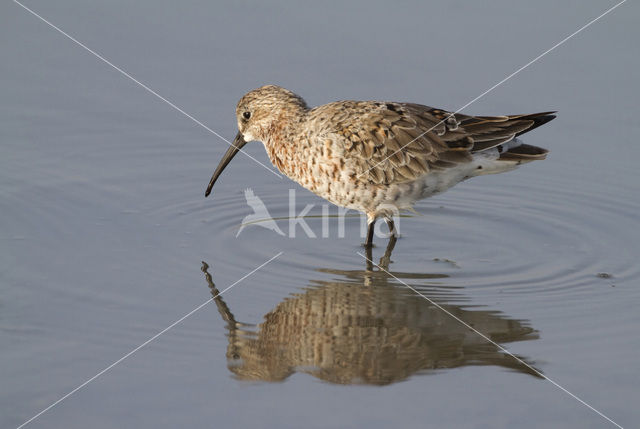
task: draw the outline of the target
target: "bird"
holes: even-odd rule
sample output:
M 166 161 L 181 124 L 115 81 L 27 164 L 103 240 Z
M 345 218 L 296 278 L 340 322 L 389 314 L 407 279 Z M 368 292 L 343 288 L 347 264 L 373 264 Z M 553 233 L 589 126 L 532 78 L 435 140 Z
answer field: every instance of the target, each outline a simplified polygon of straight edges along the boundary
M 261 199 L 257 196 L 255 194 L 251 188 L 247 188 L 244 192 L 244 194 L 247 204 L 253 209 L 254 213 L 246 216 L 243 219 L 239 229 L 236 235 L 237 238 L 246 225 L 254 222 L 258 225 L 271 230 L 280 235 L 285 235 L 283 231 L 278 226 L 274 219 L 271 216 L 268 210 Z
M 363 212 L 367 218 L 366 248 L 373 245 L 374 225 L 378 219 L 385 219 L 392 237 L 398 237 L 392 217 L 402 210 L 412 210 L 416 201 L 441 193 L 460 182 L 476 176 L 506 172 L 528 162 L 545 159 L 548 149 L 523 143 L 519 136 L 555 119 L 555 111 L 515 115 L 493 116 L 473 116 L 408 102 L 363 101 L 345 100 L 310 108 L 302 97 L 278 85 L 265 85 L 246 93 L 237 103 L 236 114 L 238 133 L 216 168 L 205 191 L 205 197 L 209 195 L 223 170 L 247 142 L 261 141 L 272 164 L 282 173 L 312 192 L 338 206 Z

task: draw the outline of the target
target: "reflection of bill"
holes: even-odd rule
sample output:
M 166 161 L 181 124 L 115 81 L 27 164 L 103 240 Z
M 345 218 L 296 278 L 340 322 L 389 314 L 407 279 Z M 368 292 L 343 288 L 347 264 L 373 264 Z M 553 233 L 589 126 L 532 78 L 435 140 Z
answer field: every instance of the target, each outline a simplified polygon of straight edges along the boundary
M 238 323 L 221 297 L 214 298 L 220 313 L 227 323 L 229 344 L 227 354 L 229 368 L 237 378 L 245 380 L 282 381 L 295 372 L 304 372 L 331 383 L 384 385 L 403 380 L 414 374 L 472 365 L 494 365 L 539 377 L 535 372 L 478 335 L 407 288 L 393 283 L 393 279 L 383 271 L 366 270 L 343 271 L 326 269 L 318 270 L 340 277 L 334 281 L 312 280 L 312 286 L 286 298 L 256 326 Z M 448 311 L 499 343 L 537 339 L 537 332 L 524 321 L 507 318 L 501 313 L 453 303 L 464 299 L 453 288 L 435 284 L 433 280 L 447 276 L 435 274 L 393 273 L 398 277 L 412 281 L 421 280 L 422 285 L 414 286 Z M 218 293 L 204 262 L 202 267 L 214 296 Z M 518 357 L 531 366 L 527 358 Z
M 243 229 L 250 224 L 255 224 L 275 232 L 280 235 L 285 235 L 283 231 L 278 226 L 269 213 L 265 205 L 259 197 L 255 195 L 252 189 L 248 188 L 244 192 L 245 197 L 248 205 L 253 209 L 254 213 L 245 217 L 236 235 L 237 238 Z

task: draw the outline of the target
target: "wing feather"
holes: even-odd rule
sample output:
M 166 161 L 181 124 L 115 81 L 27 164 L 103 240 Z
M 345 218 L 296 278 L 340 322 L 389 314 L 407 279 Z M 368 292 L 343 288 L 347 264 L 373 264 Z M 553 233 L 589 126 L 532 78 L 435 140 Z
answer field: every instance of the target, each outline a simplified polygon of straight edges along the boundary
M 343 101 L 324 105 L 312 110 L 311 114 L 317 120 L 321 118 L 323 134 L 343 142 L 345 163 L 351 170 L 357 180 L 376 184 L 387 185 L 412 181 L 433 171 L 447 169 L 471 161 L 473 153 L 490 149 L 507 142 L 519 135 L 545 123 L 554 118 L 553 111 L 527 115 L 499 116 L 470 116 L 412 103 Z

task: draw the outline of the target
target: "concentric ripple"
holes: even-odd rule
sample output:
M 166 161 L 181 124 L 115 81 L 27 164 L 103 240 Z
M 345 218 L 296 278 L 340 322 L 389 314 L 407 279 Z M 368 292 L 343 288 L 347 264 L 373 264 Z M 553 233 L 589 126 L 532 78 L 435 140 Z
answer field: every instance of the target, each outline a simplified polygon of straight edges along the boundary
M 491 185 L 486 178 L 474 179 L 440 196 L 417 203 L 417 209 L 424 215 L 404 217 L 399 222 L 402 236 L 393 252 L 391 269 L 415 273 L 446 272 L 449 277 L 446 283 L 468 287 L 494 289 L 503 293 L 565 295 L 574 294 L 584 288 L 606 287 L 639 274 L 633 257 L 620 249 L 631 248 L 632 237 L 625 234 L 625 226 L 635 225 L 634 215 L 640 207 L 637 201 L 619 197 L 632 190 L 619 189 L 615 194 L 603 189 L 582 189 L 575 180 L 538 177 L 534 183 L 511 181 L 507 187 L 496 181 Z M 199 231 L 217 244 L 223 240 L 225 249 L 218 263 L 250 267 L 252 262 L 266 260 L 279 249 L 287 254 L 278 265 L 269 268 L 275 277 L 285 270 L 287 281 L 303 286 L 309 282 L 309 270 L 326 269 L 353 269 L 363 266 L 363 259 L 355 253 L 361 251 L 360 220 L 353 211 L 345 221 L 344 238 L 338 238 L 337 207 L 329 206 L 328 237 L 323 237 L 322 200 L 301 189 L 296 188 L 296 216 L 308 204 L 314 204 L 304 219 L 317 237 L 311 239 L 299 225 L 294 238 L 290 237 L 288 189 L 296 185 L 282 181 L 274 185 L 258 187 L 255 191 L 285 236 L 254 224 L 246 225 L 237 238 L 244 217 L 253 213 L 241 191 L 216 193 L 211 200 L 187 201 L 165 206 L 157 214 L 179 223 L 193 231 Z M 377 253 L 384 247 L 385 239 L 376 237 Z
M 513 293 L 561 294 L 566 295 L 596 284 L 609 286 L 607 282 L 597 278 L 598 273 L 606 273 L 616 282 L 637 276 L 638 268 L 633 256 L 622 250 L 632 247 L 632 237 L 625 233 L 626 228 L 635 224 L 634 214 L 638 212 L 638 202 L 630 199 L 615 199 L 611 193 L 581 189 L 578 184 L 541 179 L 533 185 L 511 184 L 508 188 L 490 193 L 477 181 L 462 187 L 459 192 L 444 195 L 439 199 L 440 209 L 432 210 L 419 222 L 430 232 L 436 231 L 436 236 L 428 239 L 432 249 L 452 249 L 461 271 L 456 277 L 469 286 L 494 288 Z M 624 195 L 619 189 L 617 195 Z

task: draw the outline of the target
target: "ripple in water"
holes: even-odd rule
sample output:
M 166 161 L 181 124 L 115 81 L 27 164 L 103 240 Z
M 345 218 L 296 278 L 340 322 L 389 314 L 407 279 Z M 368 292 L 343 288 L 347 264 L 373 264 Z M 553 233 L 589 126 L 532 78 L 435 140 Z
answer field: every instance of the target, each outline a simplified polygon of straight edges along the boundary
M 563 188 L 548 181 L 540 181 L 535 188 L 513 186 L 496 194 L 486 195 L 470 186 L 460 195 L 444 196 L 444 208 L 428 214 L 424 222 L 431 229 L 442 230 L 442 234 L 448 235 L 462 247 L 459 277 L 475 287 L 498 288 L 506 292 L 563 295 L 573 294 L 594 284 L 594 278 L 598 272 L 613 273 L 619 281 L 638 276 L 638 267 L 633 258 L 620 249 L 633 248 L 632 237 L 625 234 L 626 226 L 635 225 L 634 214 L 638 212 L 638 202 L 629 200 L 615 200 L 613 196 L 602 193 L 593 195 L 577 188 Z
M 511 181 L 508 186 L 483 183 L 483 178 L 478 178 L 435 198 L 419 202 L 416 208 L 425 215 L 400 220 L 402 237 L 393 256 L 396 263 L 424 266 L 438 260 L 451 260 L 450 283 L 516 294 L 571 295 L 593 286 L 598 272 L 612 273 L 618 282 L 638 275 L 638 268 L 631 256 L 619 250 L 636 246 L 624 229 L 636 227 L 635 215 L 640 207 L 637 200 L 620 198 L 621 192 L 613 193 L 603 189 L 584 189 L 571 178 L 551 178 L 537 177 L 534 183 Z M 271 257 L 277 250 L 285 250 L 286 256 L 276 267 L 266 267 L 267 272 L 278 270 L 285 264 L 288 276 L 303 282 L 308 276 L 308 269 L 322 261 L 328 266 L 347 268 L 360 258 L 355 252 L 361 251 L 360 218 L 347 218 L 344 239 L 337 239 L 337 219 L 330 219 L 330 237 L 311 241 L 299 228 L 295 238 L 288 238 L 289 184 L 281 181 L 274 184 L 262 186 L 255 190 L 286 236 L 281 236 L 266 229 L 249 224 L 236 239 L 243 218 L 252 213 L 241 190 L 216 192 L 211 199 L 180 200 L 163 206 L 154 214 L 181 224 L 184 228 L 209 234 L 213 247 L 223 246 L 225 250 L 216 262 L 250 270 L 258 263 Z M 324 201 L 298 188 L 296 214 L 308 203 L 315 204 L 305 221 L 319 237 L 322 230 L 321 207 Z M 335 216 L 338 209 L 331 205 L 330 214 Z M 376 238 L 376 244 L 382 245 L 384 239 Z

